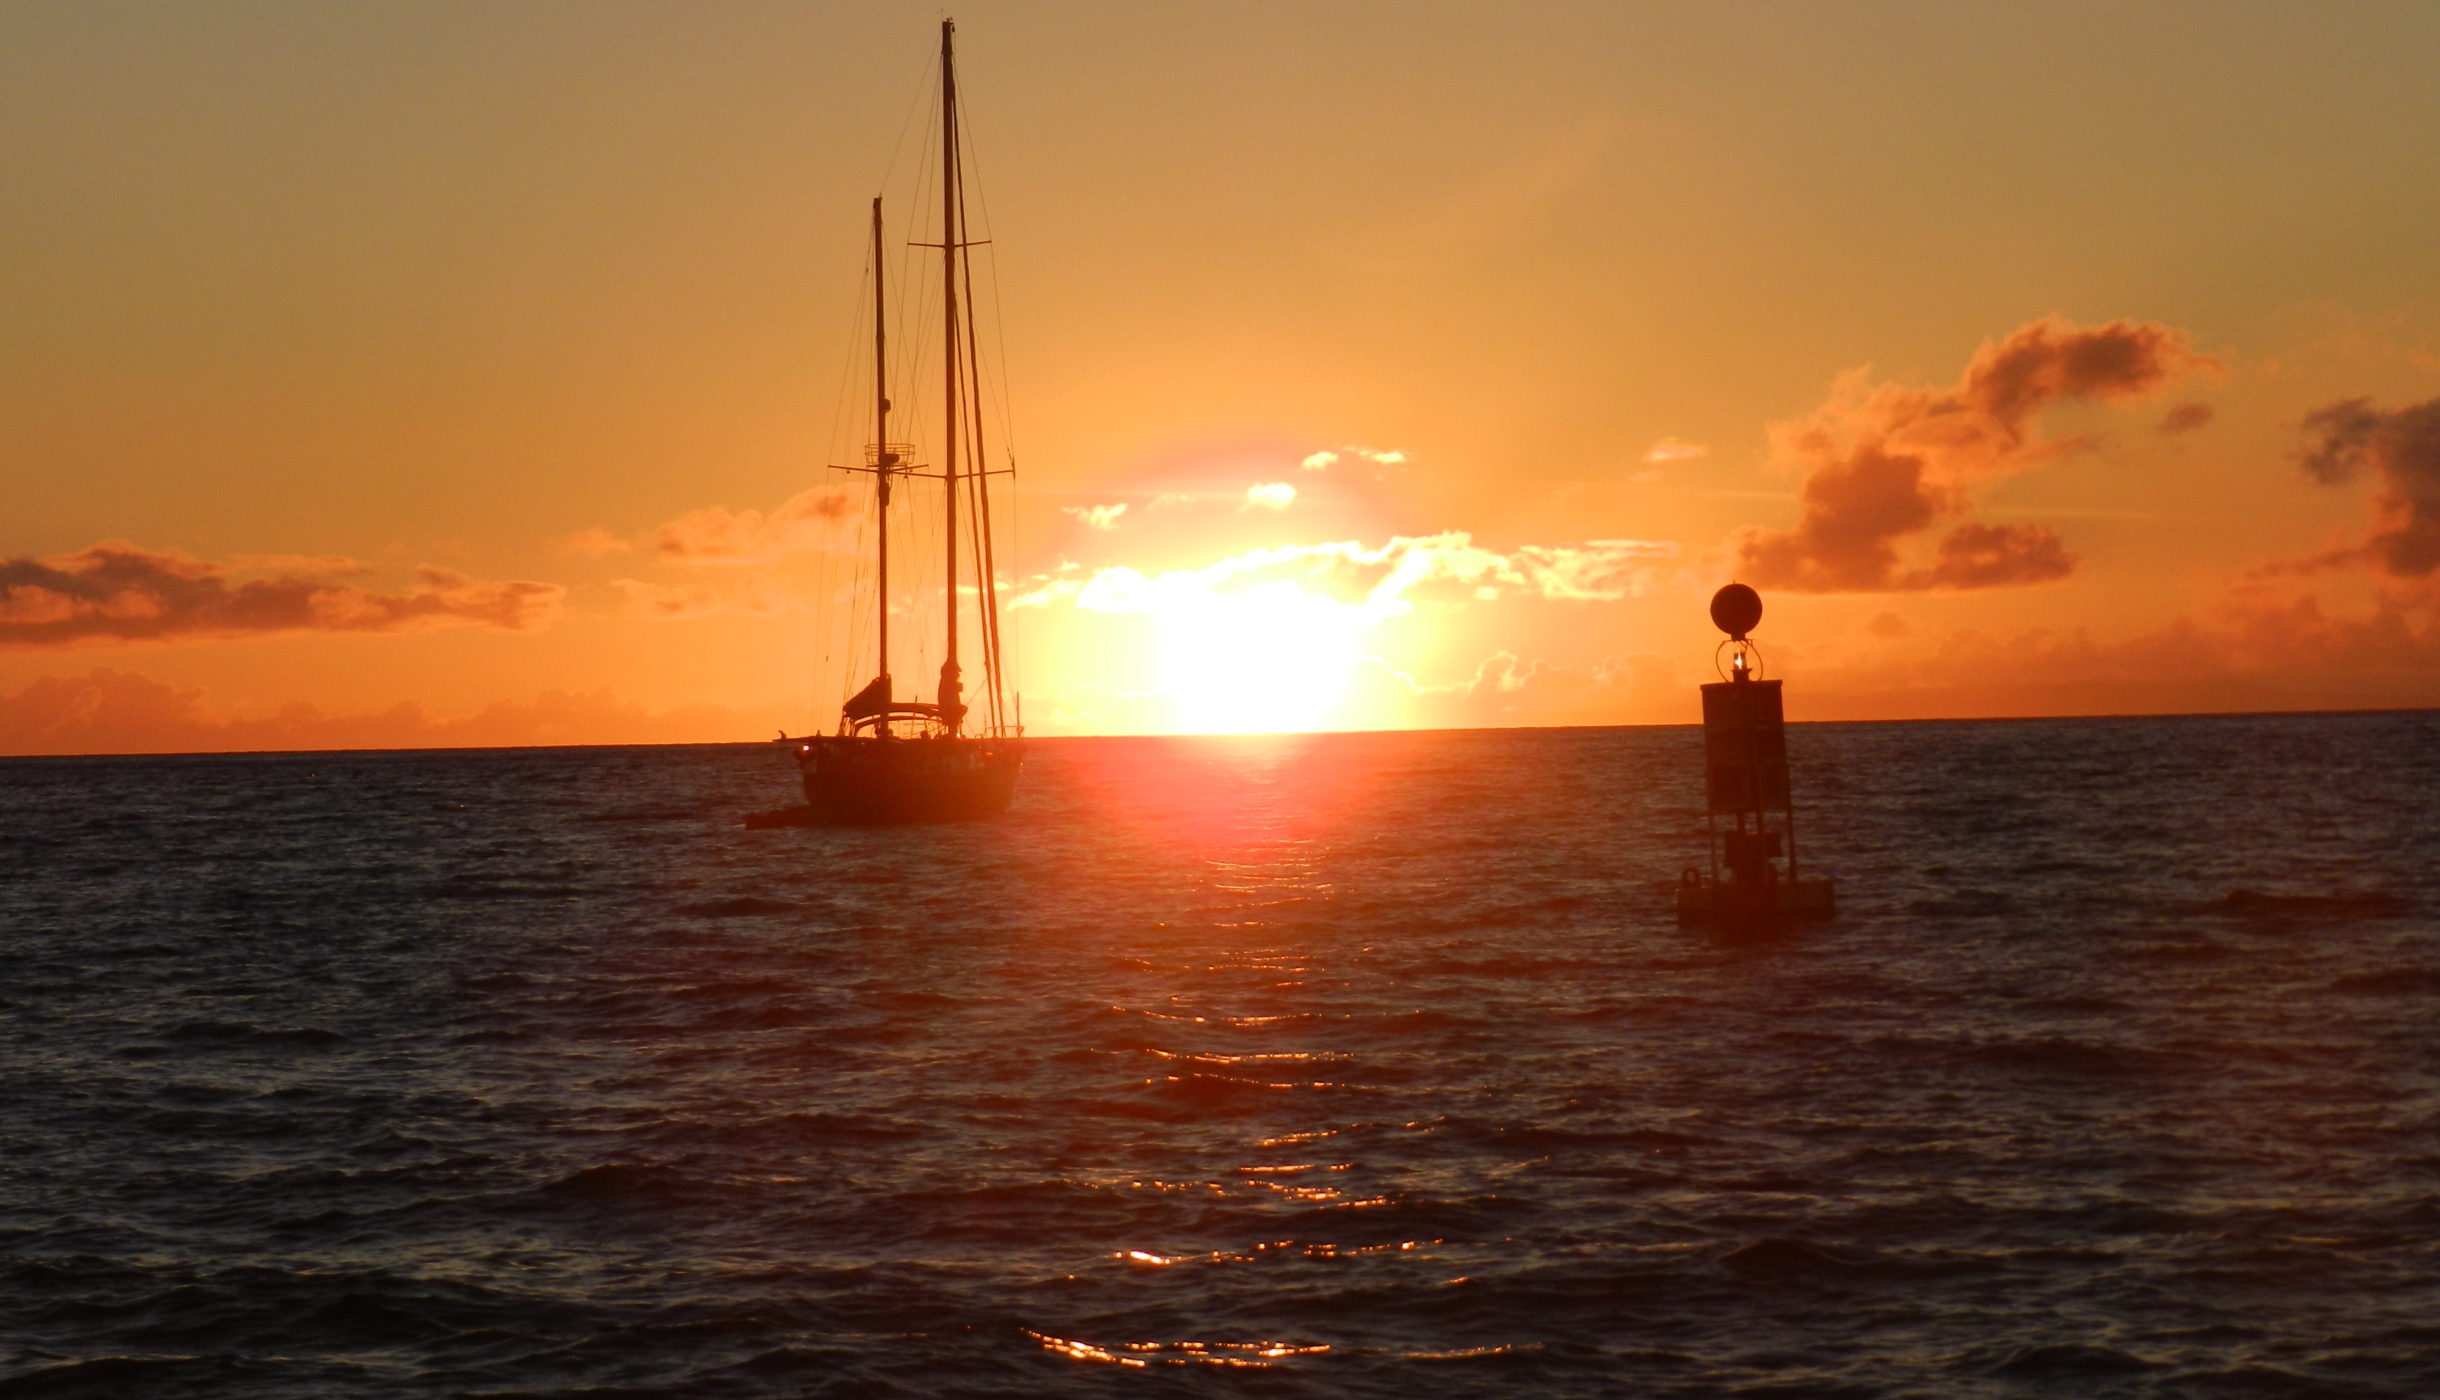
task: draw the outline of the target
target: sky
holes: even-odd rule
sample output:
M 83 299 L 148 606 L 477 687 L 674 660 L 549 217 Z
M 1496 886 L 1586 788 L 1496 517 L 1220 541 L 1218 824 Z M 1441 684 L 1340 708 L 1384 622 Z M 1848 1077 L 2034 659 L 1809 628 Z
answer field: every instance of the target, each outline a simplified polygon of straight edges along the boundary
M 1733 578 L 1764 595 L 1758 641 L 1797 721 L 2440 705 L 2440 143 L 2440 9 L 2424 3 L 1573 4 L 1008 3 L 24 4 L 0 15 L 0 753 L 719 741 L 825 728 L 869 673 L 849 584 L 871 501 L 830 465 L 862 452 L 869 200 L 893 212 L 889 278 L 909 272 L 939 19 L 954 13 L 989 300 L 1002 587 L 1026 726 L 1035 734 L 1691 722 L 1718 643 L 1703 604 Z M 904 599 L 902 679 L 936 667 L 938 590 Z

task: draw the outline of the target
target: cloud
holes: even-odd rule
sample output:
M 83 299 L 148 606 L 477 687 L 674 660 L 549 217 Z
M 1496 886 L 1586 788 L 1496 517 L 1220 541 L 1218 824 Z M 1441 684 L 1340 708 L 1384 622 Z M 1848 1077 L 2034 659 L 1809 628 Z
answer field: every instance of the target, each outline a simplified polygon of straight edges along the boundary
M 1285 482 L 1270 482 L 1250 486 L 1245 493 L 1245 504 L 1241 509 L 1265 508 L 1273 510 L 1284 510 L 1295 500 L 1298 493 L 1295 487 Z
M 760 736 L 796 717 L 775 709 L 693 706 L 653 713 L 604 691 L 585 693 L 548 691 L 526 701 L 503 701 L 467 717 L 439 718 L 408 702 L 372 714 L 332 715 L 306 703 L 291 703 L 266 716 L 242 717 L 216 712 L 206 692 L 169 685 L 142 675 L 101 668 L 80 676 L 39 678 L 14 695 L 0 695 L 0 754 L 150 753 L 714 742 Z
M 701 575 L 673 585 L 625 576 L 611 581 L 627 598 L 629 615 L 652 621 L 690 621 L 715 615 L 732 614 L 759 617 L 774 617 L 805 610 L 801 597 L 764 570 L 721 573 L 715 582 L 704 582 Z
M 1125 565 L 1102 569 L 1087 579 L 1051 578 L 1012 600 L 1012 607 L 1043 607 L 1066 599 L 1091 612 L 1155 612 L 1180 594 L 1191 596 L 1289 581 L 1317 590 L 1376 621 L 1413 610 L 1414 598 L 1436 585 L 1450 589 L 1449 597 L 1483 601 L 1520 596 L 1559 601 L 1614 601 L 1642 592 L 1660 565 L 1676 557 L 1675 545 L 1616 538 L 1550 546 L 1526 545 L 1505 553 L 1476 546 L 1467 532 L 1451 531 L 1424 537 L 1395 537 L 1377 548 L 1348 540 L 1255 549 L 1202 566 L 1149 576 Z
M 598 527 L 583 529 L 547 542 L 548 546 L 557 552 L 595 559 L 631 552 L 634 547 L 631 542 Z
M 1709 449 L 1706 445 L 1686 441 L 1673 436 L 1661 438 L 1650 446 L 1642 457 L 1646 463 L 1656 465 L 1673 462 L 1702 459 L 1708 455 Z
M 1406 465 L 1410 459 L 1406 451 L 1395 449 L 1377 449 L 1361 446 L 1347 445 L 1337 449 L 1317 451 L 1306 456 L 1300 463 L 1303 470 L 1317 472 L 1330 468 L 1350 456 L 1368 462 L 1379 468 L 1386 469 Z
M 1854 664 L 1810 667 L 1805 674 L 1806 710 L 1814 718 L 1972 717 L 2039 714 L 2190 713 L 2359 708 L 2424 708 L 2440 701 L 2440 577 L 2384 583 L 2369 609 L 2333 611 L 2315 594 L 2258 585 L 2240 589 L 2199 613 L 2120 641 L 2038 627 L 2007 635 L 1961 630 L 1922 650 L 1886 651 Z
M 2172 406 L 2157 424 L 2156 431 L 2165 435 L 2177 435 L 2203 427 L 2215 419 L 2215 411 L 2209 404 L 2188 400 Z
M 518 632 L 538 628 L 555 619 L 566 591 L 559 585 L 527 581 L 480 581 L 450 570 L 427 566 L 416 571 L 419 587 L 404 593 L 384 593 L 336 581 L 335 575 L 359 571 L 352 561 L 322 559 L 319 571 L 233 580 L 230 569 L 172 551 L 151 551 L 124 541 L 104 541 L 72 556 L 0 560 L 0 645 L 60 644 L 95 638 L 139 640 L 197 636 L 232 636 L 296 630 L 384 632 L 451 624 L 489 626 Z
M 667 585 L 634 578 L 618 578 L 612 583 L 626 595 L 633 610 L 650 619 L 662 621 L 685 621 L 713 615 L 726 610 L 727 599 L 716 589 L 702 583 Z
M 2308 415 L 2300 426 L 2314 441 L 2299 459 L 2306 473 L 2324 484 L 2344 483 L 2368 472 L 2377 479 L 2372 529 L 2362 547 L 2325 557 L 2327 562 L 2368 555 L 2392 576 L 2422 578 L 2440 568 L 2440 397 L 2387 413 L 2373 407 L 2368 399 L 2358 398 L 2333 403 Z
M 840 527 L 853 516 L 860 496 L 850 485 L 808 488 L 768 512 L 709 507 L 689 512 L 651 531 L 647 537 L 651 551 L 664 561 L 696 565 L 769 564 L 788 554 L 819 551 L 837 540 Z
M 1968 589 L 2038 582 L 2065 577 L 2073 571 L 2074 560 L 2055 533 L 2044 527 L 2025 525 L 1998 525 L 1969 521 L 1956 526 L 1939 542 L 1932 564 L 1905 576 L 1911 587 Z
M 1810 592 L 1872 592 L 2004 586 L 2060 578 L 2075 566 L 2064 544 L 2047 527 L 1959 523 L 1941 540 L 1928 564 L 1907 565 L 1898 546 L 1943 521 L 1970 513 L 1975 486 L 2084 445 L 2083 438 L 2040 440 L 2033 435 L 2039 413 L 2052 405 L 2079 400 L 2115 401 L 2149 392 L 2179 375 L 2213 367 L 2179 329 L 2125 320 L 2084 328 L 2052 315 L 1979 349 L 1956 387 L 1936 390 L 1870 380 L 1862 369 L 1841 377 L 1826 404 L 1807 418 L 1773 428 L 1774 459 L 1803 474 L 1800 520 L 1791 531 L 1747 530 L 1738 541 L 1740 574 L 1753 583 Z
M 363 576 L 372 572 L 371 565 L 347 556 L 323 555 L 248 554 L 235 556 L 227 567 L 238 572 L 271 572 L 338 577 Z
M 1591 665 L 1554 662 L 1538 656 L 1528 661 L 1504 647 L 1483 658 L 1466 678 L 1447 684 L 1426 683 L 1373 657 L 1356 675 L 1352 711 L 1404 727 L 1439 728 L 1494 725 L 1617 723 L 1631 716 L 1680 718 L 1692 699 L 1691 685 L 1672 658 L 1649 652 L 1605 656 Z
M 1105 532 L 1113 530 L 1119 518 L 1130 508 L 1126 502 L 1089 506 L 1060 506 L 1061 512 L 1081 521 L 1088 529 Z

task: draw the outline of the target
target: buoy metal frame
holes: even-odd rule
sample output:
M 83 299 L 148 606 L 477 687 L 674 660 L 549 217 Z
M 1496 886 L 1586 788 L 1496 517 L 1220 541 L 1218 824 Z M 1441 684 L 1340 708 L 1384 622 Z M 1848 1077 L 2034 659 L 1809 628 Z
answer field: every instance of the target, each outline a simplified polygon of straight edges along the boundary
M 1763 606 L 1753 588 L 1734 582 L 1715 593 L 1710 610 L 1713 621 L 1729 636 L 1714 656 L 1723 681 L 1702 686 L 1705 729 L 1705 798 L 1709 874 L 1692 865 L 1682 871 L 1675 895 L 1679 924 L 1736 928 L 1825 919 L 1835 916 L 1834 882 L 1827 878 L 1803 879 L 1796 845 L 1792 795 L 1787 771 L 1780 681 L 1762 679 L 1761 652 L 1747 635 L 1760 621 Z M 1784 853 L 1788 874 L 1782 879 L 1773 862 Z M 1775 829 L 1766 819 L 1775 812 L 1779 820 Z

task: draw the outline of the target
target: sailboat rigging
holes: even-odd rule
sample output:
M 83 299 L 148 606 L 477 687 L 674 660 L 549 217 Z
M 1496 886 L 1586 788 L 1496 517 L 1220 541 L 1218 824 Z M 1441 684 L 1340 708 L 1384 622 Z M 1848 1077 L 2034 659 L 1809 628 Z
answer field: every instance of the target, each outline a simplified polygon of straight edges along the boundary
M 1011 800 L 1022 759 L 1021 729 L 1007 713 L 989 500 L 984 460 L 977 343 L 953 45 L 954 23 L 944 19 L 941 31 L 940 240 L 941 263 L 944 394 L 940 465 L 936 473 L 915 462 L 913 446 L 891 440 L 883 206 L 877 195 L 872 202 L 874 433 L 861 465 L 837 468 L 873 477 L 876 528 L 873 559 L 878 641 L 875 674 L 843 703 L 836 732 L 779 739 L 794 748 L 807 806 L 755 819 L 757 826 L 796 820 L 868 824 L 963 820 L 999 815 Z M 900 699 L 891 674 L 890 507 L 894 483 L 921 477 L 942 482 L 944 651 L 932 700 Z M 982 662 L 981 714 L 970 709 L 960 657 L 961 551 L 970 559 L 980 625 L 975 638 Z

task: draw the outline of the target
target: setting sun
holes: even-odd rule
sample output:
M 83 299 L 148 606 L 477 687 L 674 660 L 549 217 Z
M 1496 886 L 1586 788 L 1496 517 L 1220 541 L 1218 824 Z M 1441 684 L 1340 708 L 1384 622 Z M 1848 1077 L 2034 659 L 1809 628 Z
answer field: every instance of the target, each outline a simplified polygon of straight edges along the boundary
M 1161 683 L 1172 699 L 1177 728 L 1186 732 L 1223 733 L 1302 732 L 1361 720 L 1341 713 L 1361 652 L 1362 611 L 1357 607 L 1309 592 L 1291 580 L 1274 580 L 1239 590 L 1177 592 L 1158 605 Z

